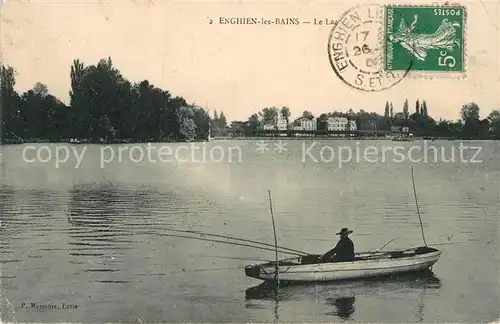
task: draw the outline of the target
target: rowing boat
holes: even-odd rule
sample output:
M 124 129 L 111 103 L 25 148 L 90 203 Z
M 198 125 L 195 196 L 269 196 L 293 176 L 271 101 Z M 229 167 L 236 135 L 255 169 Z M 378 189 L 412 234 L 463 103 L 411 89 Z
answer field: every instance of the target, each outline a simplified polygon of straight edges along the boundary
M 279 260 L 276 267 L 276 261 L 253 265 L 249 265 L 245 267 L 245 272 L 246 276 L 265 281 L 275 281 L 278 277 L 280 282 L 298 282 L 325 281 L 346 280 L 366 278 L 406 273 L 416 272 L 428 269 L 438 260 L 442 252 L 436 249 L 424 246 L 409 249 L 383 252 L 368 252 L 356 253 L 354 261 L 340 262 L 325 262 L 321 261 L 321 255 L 309 255 Z

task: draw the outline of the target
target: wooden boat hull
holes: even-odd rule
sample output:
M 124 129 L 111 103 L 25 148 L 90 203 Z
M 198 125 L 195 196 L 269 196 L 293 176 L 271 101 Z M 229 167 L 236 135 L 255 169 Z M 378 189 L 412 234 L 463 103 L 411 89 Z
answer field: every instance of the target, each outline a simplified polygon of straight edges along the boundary
M 332 262 L 324 263 L 317 260 L 317 256 L 311 256 L 282 260 L 279 263 L 279 280 L 287 282 L 299 282 L 347 280 L 414 272 L 421 271 L 430 268 L 439 258 L 442 252 L 432 248 L 424 247 L 419 247 L 403 251 L 399 251 L 370 253 L 370 252 L 356 254 L 356 261 L 346 262 Z M 276 262 L 257 265 L 252 265 L 245 267 L 246 276 L 266 281 L 272 281 L 276 280 Z

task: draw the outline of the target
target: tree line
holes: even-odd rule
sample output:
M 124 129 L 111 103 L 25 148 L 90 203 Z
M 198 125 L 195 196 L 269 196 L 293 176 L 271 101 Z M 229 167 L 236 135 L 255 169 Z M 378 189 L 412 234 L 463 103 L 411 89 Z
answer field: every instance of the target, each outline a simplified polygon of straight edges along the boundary
M 426 100 L 416 100 L 414 108 L 410 108 L 410 104 L 406 98 L 399 112 L 395 112 L 393 103 L 388 101 L 385 104 L 384 115 L 380 115 L 374 112 L 369 112 L 362 109 L 357 113 L 350 109 L 346 112 L 332 112 L 320 114 L 317 119 L 317 130 L 327 130 L 327 118 L 332 117 L 343 117 L 355 121 L 358 130 L 375 130 L 390 131 L 393 126 L 407 127 L 417 136 L 492 139 L 500 139 L 500 110 L 494 110 L 484 119 L 480 119 L 480 108 L 476 103 L 472 102 L 462 106 L 460 112 L 461 119 L 454 121 L 442 119 L 436 120 L 430 116 Z M 277 126 L 279 117 L 285 119 L 288 126 L 290 122 L 290 110 L 286 105 L 280 108 L 273 106 L 264 108 L 260 111 L 251 115 L 246 122 L 234 122 L 233 127 L 243 124 L 247 134 L 250 134 L 266 123 Z M 300 116 L 312 120 L 315 116 L 309 111 L 304 111 Z M 297 119 L 292 124 L 298 125 Z
M 137 142 L 156 141 L 184 141 L 207 140 L 211 131 L 215 135 L 223 135 L 237 123 L 250 133 L 256 130 L 264 123 L 277 124 L 280 117 L 288 124 L 298 124 L 297 120 L 292 122 L 290 108 L 286 106 L 278 107 L 266 107 L 253 114 L 244 122 L 234 123 L 229 128 L 225 113 L 215 111 L 211 119 L 207 110 L 189 103 L 181 96 L 175 96 L 166 90 L 156 87 L 147 80 L 132 83 L 126 79 L 108 58 L 100 60 L 97 64 L 86 66 L 78 59 L 74 60 L 70 70 L 71 89 L 69 93 L 70 101 L 69 106 L 48 92 L 47 86 L 38 82 L 33 88 L 21 94 L 15 92 L 15 72 L 12 67 L 1 65 L 0 78 L 0 140 L 26 141 L 28 142 L 42 140 L 56 142 L 71 139 L 87 140 L 93 142 L 131 141 Z M 430 116 L 426 101 L 416 100 L 413 109 L 406 98 L 400 111 L 396 113 L 392 102 L 385 102 L 384 116 L 363 110 L 355 113 L 351 108 L 345 112 L 333 112 L 320 114 L 317 120 L 317 130 L 326 130 L 328 117 L 345 117 L 356 122 L 358 130 L 385 130 L 390 131 L 392 126 L 408 127 L 417 136 L 500 139 L 500 110 L 494 110 L 484 119 L 480 119 L 479 106 L 473 102 L 463 105 L 460 112 L 461 117 L 458 121 L 442 120 L 437 121 Z M 310 119 L 315 118 L 310 111 L 304 111 L 301 116 Z
M 31 89 L 21 94 L 15 92 L 15 70 L 9 66 L 1 66 L 0 90 L 1 100 L 0 122 L 2 140 L 35 141 L 41 140 L 54 141 L 63 141 L 69 139 L 87 140 L 93 142 L 134 141 L 188 141 L 208 139 L 211 120 L 207 110 L 187 102 L 182 96 L 173 96 L 169 91 L 156 87 L 147 80 L 135 83 L 128 81 L 112 63 L 111 58 L 100 60 L 97 64 L 86 66 L 77 59 L 73 61 L 70 74 L 71 83 L 70 104 L 67 105 L 50 93 L 44 84 L 38 83 Z

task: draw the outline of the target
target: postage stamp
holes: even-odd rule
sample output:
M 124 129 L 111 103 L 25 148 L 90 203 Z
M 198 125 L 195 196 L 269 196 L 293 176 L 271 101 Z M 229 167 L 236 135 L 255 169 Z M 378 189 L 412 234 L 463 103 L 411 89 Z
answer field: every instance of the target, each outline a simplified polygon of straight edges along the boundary
M 466 70 L 466 40 L 465 33 L 467 11 L 465 6 L 458 5 L 428 6 L 409 6 L 387 5 L 385 9 L 384 34 L 384 71 L 404 71 L 411 62 L 411 71 L 410 76 L 431 76 L 436 75 L 465 76 Z
M 399 83 L 407 74 L 411 66 L 411 61 L 400 61 L 401 65 L 408 64 L 402 73 L 384 69 L 383 62 L 383 34 L 384 6 L 376 5 L 361 5 L 350 9 L 344 13 L 333 27 L 330 33 L 328 43 L 328 56 L 332 69 L 341 80 L 352 88 L 365 91 L 381 91 L 392 87 Z

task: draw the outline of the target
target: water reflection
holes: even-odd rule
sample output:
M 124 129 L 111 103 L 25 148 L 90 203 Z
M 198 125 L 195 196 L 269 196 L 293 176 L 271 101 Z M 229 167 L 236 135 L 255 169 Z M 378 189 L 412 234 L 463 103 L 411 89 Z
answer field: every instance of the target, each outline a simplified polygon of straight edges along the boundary
M 355 310 L 354 305 L 355 301 L 355 297 L 351 297 L 347 297 L 331 298 L 326 298 L 327 304 L 329 304 L 335 307 L 335 311 L 329 314 L 338 316 L 339 317 L 343 319 L 349 319 L 351 315 L 352 314 L 353 314 Z
M 265 300 L 276 302 L 275 311 L 279 309 L 278 304 L 282 302 L 294 301 L 308 299 L 312 297 L 318 302 L 322 300 L 331 310 L 325 314 L 332 315 L 341 319 L 350 319 L 355 312 L 355 308 L 356 296 L 373 296 L 379 294 L 396 294 L 405 291 L 405 294 L 419 293 L 420 297 L 416 318 L 422 318 L 423 306 L 424 303 L 423 296 L 426 290 L 431 289 L 441 289 L 441 281 L 430 270 L 416 273 L 391 276 L 380 278 L 371 278 L 354 281 L 350 280 L 326 283 L 283 284 L 278 288 L 272 283 L 265 282 L 245 290 L 245 300 Z M 275 314 L 276 319 L 279 314 Z
M 3 271 L 0 272 L 0 286 L 4 287 L 10 280 L 15 278 L 15 275 L 5 270 L 8 263 L 22 263 L 15 255 L 15 248 L 13 244 L 17 235 L 22 231 L 16 227 L 17 223 L 15 216 L 16 208 L 15 199 L 15 192 L 12 187 L 8 187 L 0 184 L 0 235 L 1 239 L 0 250 L 0 267 Z M 1 314 L 6 314 L 4 308 L 7 304 L 0 299 L 0 306 Z
M 68 231 L 68 250 L 71 258 L 68 262 L 78 265 L 78 271 L 88 280 L 101 283 L 124 283 L 130 280 L 124 280 L 126 269 L 122 266 L 127 253 L 134 248 L 134 237 L 127 225 L 130 221 L 129 217 L 121 211 L 132 201 L 131 192 L 121 189 L 116 184 L 107 183 L 97 185 L 75 186 L 70 191 L 67 220 L 70 227 Z
M 41 254 L 42 248 L 49 243 L 45 241 L 48 237 L 53 242 L 57 241 L 59 232 L 57 222 L 59 212 L 64 208 L 66 196 L 62 192 L 38 189 L 22 190 L 17 190 L 10 186 L 0 185 L 0 232 L 2 239 L 0 263 L 11 263 L 13 271 L 17 264 L 23 264 L 28 260 L 34 258 L 42 258 Z M 28 241 L 41 249 L 28 249 L 24 250 L 19 246 Z M 0 277 L 5 277 L 9 270 L 4 267 L 3 272 Z
M 8 187 L 0 184 L 0 220 L 1 222 L 0 227 L 0 231 L 2 231 L 2 238 L 9 232 L 5 230 L 11 222 L 12 224 L 14 218 L 16 205 L 15 196 L 15 191 L 12 187 Z M 1 249 L 3 247 L 3 243 L 2 245 Z
M 124 186 L 114 182 L 74 186 L 70 191 L 65 223 L 67 227 L 67 249 L 70 256 L 69 263 L 76 265 L 77 272 L 88 281 L 102 283 L 117 283 L 138 282 L 149 276 L 166 275 L 165 261 L 157 256 L 156 247 L 162 246 L 166 255 L 170 251 L 175 252 L 177 242 L 169 237 L 169 229 L 178 227 L 187 217 L 188 213 L 202 213 L 203 205 L 199 204 L 194 208 L 192 200 L 197 198 L 183 197 L 168 190 L 147 186 Z M 136 270 L 136 264 L 148 264 L 148 271 Z M 188 211 L 184 205 L 191 206 Z
M 101 247 L 116 248 L 118 244 L 116 237 L 121 235 L 119 229 L 121 222 L 119 212 L 119 206 L 124 200 L 123 193 L 118 191 L 113 185 L 103 185 L 98 187 L 75 187 L 70 192 L 68 221 L 72 228 L 69 229 L 68 233 L 72 240 L 68 243 L 72 247 L 70 255 L 77 255 L 80 251 L 91 250 L 96 250 Z

